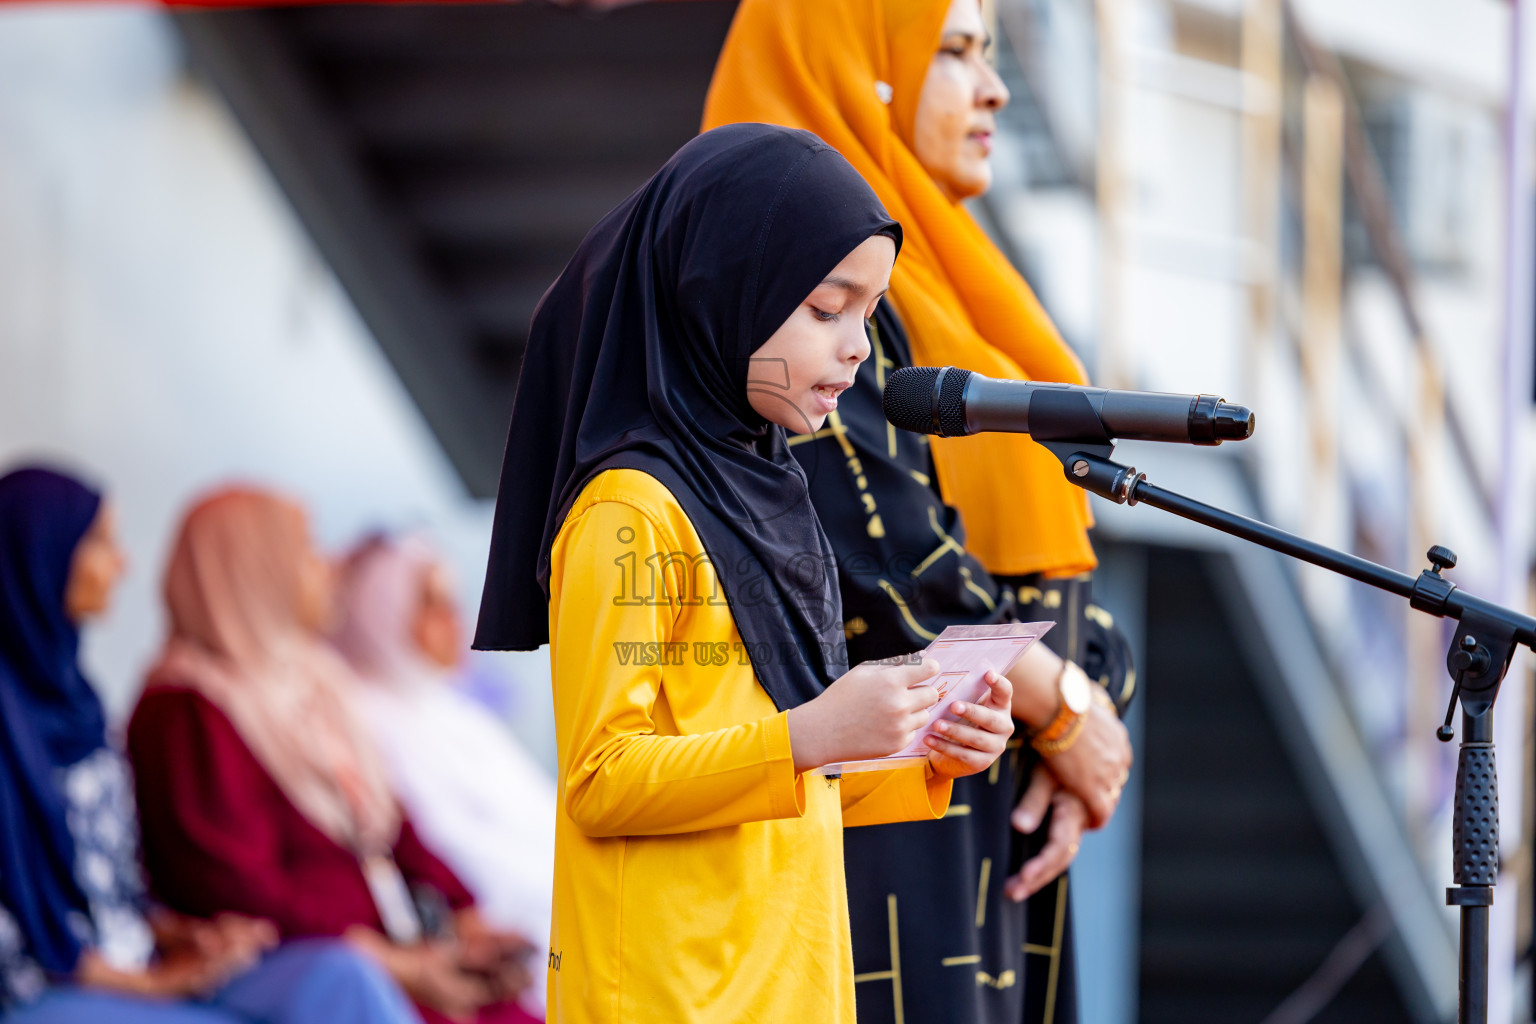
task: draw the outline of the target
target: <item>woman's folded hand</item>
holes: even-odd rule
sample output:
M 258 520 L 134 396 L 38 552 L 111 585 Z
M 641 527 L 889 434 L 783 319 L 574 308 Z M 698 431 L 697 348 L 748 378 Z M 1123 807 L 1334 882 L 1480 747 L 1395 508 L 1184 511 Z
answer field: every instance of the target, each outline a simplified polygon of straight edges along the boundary
M 235 977 L 255 965 L 261 952 L 248 949 L 231 949 L 219 954 L 206 954 L 186 945 L 176 952 L 161 957 L 144 970 L 126 971 L 110 966 L 95 949 L 83 952 L 75 973 L 75 980 L 81 987 L 161 999 L 195 998 L 212 994 Z
M 1117 807 L 1132 764 L 1133 754 L 1128 732 L 1115 713 L 1099 701 L 1095 701 L 1087 713 L 1087 720 L 1080 736 L 1067 750 L 1046 758 L 1045 762 L 1065 789 L 1081 798 L 1088 812 L 1088 826 L 1092 829 L 1100 828 L 1109 821 Z

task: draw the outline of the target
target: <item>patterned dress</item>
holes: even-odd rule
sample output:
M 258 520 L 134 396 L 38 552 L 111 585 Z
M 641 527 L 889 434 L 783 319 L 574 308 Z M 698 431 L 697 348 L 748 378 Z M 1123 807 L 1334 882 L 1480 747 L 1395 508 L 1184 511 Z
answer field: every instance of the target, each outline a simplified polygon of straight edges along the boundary
M 1067 875 L 1020 906 L 1002 896 L 1003 882 L 1045 843 L 1046 825 L 1027 838 L 1011 829 L 1010 814 L 1034 765 L 1035 753 L 1017 735 L 990 771 L 956 781 L 947 817 L 938 822 L 885 825 L 848 830 L 844 839 L 859 1024 L 892 1024 L 949 1020 L 980 1024 L 1072 1024 L 1078 1017 Z M 896 430 L 882 411 L 884 381 L 896 369 L 911 364 L 905 332 L 889 303 L 880 304 L 872 326 L 870 358 L 821 431 L 791 438 L 791 449 L 807 474 L 813 501 L 837 557 L 850 664 L 920 650 L 948 625 L 1051 620 L 1061 623 L 1043 639 L 1049 648 L 1080 663 L 1123 706 L 1134 684 L 1128 647 L 1107 614 L 1090 604 L 1087 580 L 996 579 L 968 552 L 958 511 L 943 503 L 925 436 Z
M 89 915 L 78 914 L 68 923 L 83 946 L 94 949 L 110 966 L 129 972 L 147 967 L 154 949 L 154 937 L 144 916 L 145 892 L 139 857 L 137 824 L 131 776 L 125 760 L 112 749 L 100 748 L 79 762 L 58 772 L 59 784 L 67 802 L 67 823 L 76 850 L 74 877 L 89 906 Z M 48 978 L 29 954 L 19 928 L 9 909 L 0 903 L 0 1010 L 35 1002 L 47 987 Z

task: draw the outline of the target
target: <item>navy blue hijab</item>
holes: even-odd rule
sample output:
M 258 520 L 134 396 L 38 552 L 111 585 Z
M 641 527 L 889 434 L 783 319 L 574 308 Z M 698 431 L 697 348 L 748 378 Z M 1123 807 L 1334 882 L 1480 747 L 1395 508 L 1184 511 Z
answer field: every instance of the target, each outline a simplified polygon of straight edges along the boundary
M 0 899 L 18 923 L 31 956 L 47 971 L 66 975 L 75 968 L 81 946 L 70 926 L 70 918 L 88 909 L 74 879 L 74 849 L 57 769 L 73 765 L 105 744 L 105 721 L 101 702 L 77 665 L 79 631 L 65 613 L 65 593 L 74 551 L 98 514 L 101 496 L 71 478 L 43 468 L 24 468 L 0 478 Z
M 476 644 L 479 649 L 532 649 L 547 641 L 550 548 L 570 508 L 586 484 L 606 468 L 639 468 L 668 487 L 701 537 L 762 687 L 782 710 L 812 699 L 847 667 L 834 555 L 811 504 L 805 475 L 788 449 L 783 431 L 752 410 L 748 389 L 772 387 L 748 376 L 749 360 L 839 262 L 868 238 L 882 233 L 900 245 L 900 229 L 848 161 L 809 132 L 760 124 L 737 124 L 708 131 L 685 145 L 655 176 L 594 227 L 535 312 L 518 388 L 500 484 Z

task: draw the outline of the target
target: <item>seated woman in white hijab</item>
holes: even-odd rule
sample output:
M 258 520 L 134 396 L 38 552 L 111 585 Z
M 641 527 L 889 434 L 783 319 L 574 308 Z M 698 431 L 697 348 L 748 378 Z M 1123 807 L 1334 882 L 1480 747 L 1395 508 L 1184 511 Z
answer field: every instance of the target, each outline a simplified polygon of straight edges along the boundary
M 552 780 L 521 748 L 501 721 L 453 684 L 465 652 L 460 616 L 442 560 L 421 538 L 372 537 L 350 554 L 342 569 L 339 627 L 333 640 L 367 684 L 359 695 L 397 794 L 422 837 L 469 887 L 489 924 L 522 933 L 533 945 L 539 971 L 549 935 L 556 794 Z M 524 996 L 542 1002 L 543 986 L 534 985 Z

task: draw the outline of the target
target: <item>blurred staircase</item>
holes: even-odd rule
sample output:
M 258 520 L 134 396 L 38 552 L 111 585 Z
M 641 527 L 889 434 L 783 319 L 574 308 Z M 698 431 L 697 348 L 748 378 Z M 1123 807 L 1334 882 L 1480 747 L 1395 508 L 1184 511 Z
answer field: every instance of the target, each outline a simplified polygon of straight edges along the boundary
M 187 13 L 176 16 L 194 64 L 223 92 L 474 494 L 493 494 L 518 371 L 533 308 L 591 226 L 696 133 L 709 78 L 735 2 L 696 0 L 685 4 L 644 4 L 599 14 L 541 3 L 463 5 L 365 5 Z
M 1249 664 L 1251 655 L 1223 612 L 1226 604 L 1211 578 L 1218 556 L 1156 546 L 1148 553 L 1145 673 L 1150 683 L 1139 763 L 1144 771 L 1140 1024 L 1221 1024 L 1262 1021 L 1323 964 L 1367 914 L 1340 868 L 1338 851 L 1327 837 Z M 1359 937 L 1359 966 L 1312 1019 L 1322 1024 L 1412 1022 L 1381 950 L 1391 922 L 1379 912 L 1368 919 Z

